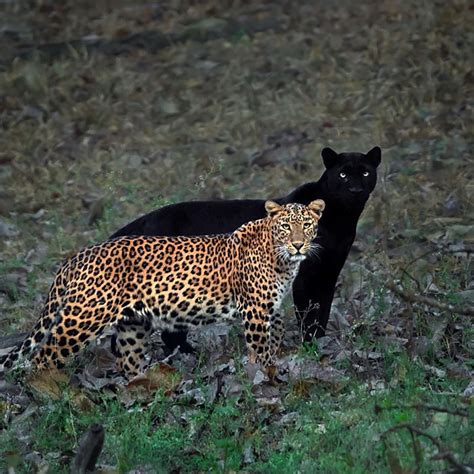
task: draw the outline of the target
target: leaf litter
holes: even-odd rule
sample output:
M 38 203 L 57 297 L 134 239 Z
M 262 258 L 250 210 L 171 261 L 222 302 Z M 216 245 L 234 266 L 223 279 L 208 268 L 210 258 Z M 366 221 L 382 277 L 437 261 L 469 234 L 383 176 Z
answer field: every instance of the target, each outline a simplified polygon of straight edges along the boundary
M 216 26 L 215 18 L 251 18 L 259 14 L 286 20 L 286 29 L 213 40 L 207 43 L 191 41 L 152 53 L 132 48 L 124 56 L 84 55 L 79 51 L 48 63 L 35 59 L 17 61 L 1 72 L 0 124 L 7 133 L 0 135 L 0 330 L 7 332 L 27 330 L 35 319 L 59 261 L 82 246 L 103 239 L 134 217 L 163 204 L 186 199 L 276 197 L 322 174 L 321 147 L 365 151 L 377 143 L 384 151 L 378 187 L 360 220 L 356 244 L 340 277 L 327 334 L 309 354 L 300 349 L 300 331 L 288 305 L 287 334 L 279 364 L 283 383 L 271 386 L 263 373 L 247 362 L 241 332 L 222 326 L 191 335 L 192 344 L 200 351 L 192 355 L 173 354 L 168 358 L 158 343 L 154 343 L 153 366 L 140 378 L 128 383 L 113 373 L 113 358 L 107 341 L 91 347 L 73 376 L 36 374 L 25 387 L 9 382 L 0 387 L 1 420 L 21 423 L 22 417 L 34 417 L 40 399 L 57 397 L 65 385 L 79 406 L 98 403 L 98 395 L 117 398 L 127 405 L 150 405 L 157 389 L 193 408 L 227 399 L 241 401 L 249 387 L 261 409 L 271 411 L 272 423 L 295 423 L 298 416 L 286 411 L 290 391 L 307 398 L 317 383 L 336 393 L 351 379 L 361 380 L 373 391 L 386 389 L 382 371 L 389 353 L 407 354 L 422 365 L 431 381 L 457 374 L 466 384 L 462 396 L 472 399 L 472 319 L 429 304 L 429 298 L 456 308 L 472 305 L 473 192 L 472 159 L 472 66 L 468 60 L 473 43 L 469 34 L 473 11 L 465 0 L 448 4 L 344 2 L 337 6 L 310 3 L 264 2 L 258 8 L 250 2 L 168 2 L 116 7 L 112 16 L 99 1 L 86 10 L 69 2 L 40 2 L 32 8 L 6 7 L 1 40 L 9 56 L 27 43 L 52 43 L 87 37 L 112 39 L 151 29 L 197 35 Z M 423 302 L 404 299 L 403 289 L 428 298 Z M 389 388 L 402 385 L 404 373 L 394 373 Z M 402 292 L 394 293 L 384 283 L 390 279 Z M 245 457 L 249 463 L 255 453 L 248 447 Z

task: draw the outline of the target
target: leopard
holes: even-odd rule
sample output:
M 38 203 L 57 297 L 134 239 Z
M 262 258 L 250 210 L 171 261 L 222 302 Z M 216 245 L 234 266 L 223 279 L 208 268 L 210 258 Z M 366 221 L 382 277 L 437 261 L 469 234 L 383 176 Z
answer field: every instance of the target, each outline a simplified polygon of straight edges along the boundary
M 264 218 L 248 222 L 231 233 L 214 235 L 165 237 L 155 236 L 118 237 L 83 249 L 65 261 L 57 272 L 40 315 L 30 334 L 0 361 L 0 372 L 16 366 L 39 369 L 62 368 L 93 340 L 101 337 L 106 329 L 112 327 L 116 334 L 113 350 L 118 371 L 129 378 L 144 372 L 150 363 L 149 348 L 152 333 L 158 329 L 174 331 L 184 330 L 230 319 L 241 318 L 249 360 L 260 364 L 271 378 L 277 374 L 276 359 L 284 334 L 281 304 L 304 260 L 318 251 L 314 241 L 325 205 L 324 201 L 317 199 L 306 205 L 295 203 L 281 205 L 271 200 L 265 203 L 266 214 Z
M 378 170 L 382 157 L 382 150 L 376 145 L 366 153 L 354 152 L 338 152 L 328 147 L 322 148 L 321 155 L 324 171 L 319 179 L 301 184 L 285 195 L 269 199 L 281 205 L 295 202 L 307 205 L 313 200 L 322 199 L 326 206 L 319 224 L 317 243 L 320 247 L 318 254 L 305 259 L 295 280 L 292 291 L 295 314 L 300 332 L 301 343 L 311 344 L 325 335 L 334 296 L 337 292 L 339 275 L 349 255 L 357 233 L 358 221 L 369 199 L 376 187 Z M 128 235 L 192 236 L 232 232 L 246 222 L 262 218 L 266 215 L 264 199 L 227 199 L 182 201 L 162 206 L 136 218 L 113 233 L 110 238 Z M 196 350 L 187 340 L 186 331 L 170 332 L 165 330 L 160 333 L 168 355 L 176 349 L 183 353 L 192 353 Z

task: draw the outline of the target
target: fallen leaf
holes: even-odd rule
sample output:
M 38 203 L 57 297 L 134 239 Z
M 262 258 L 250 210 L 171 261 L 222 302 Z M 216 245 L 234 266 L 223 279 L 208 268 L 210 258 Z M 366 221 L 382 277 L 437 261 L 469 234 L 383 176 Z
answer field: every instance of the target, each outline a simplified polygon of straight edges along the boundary
M 69 376 L 63 371 L 52 369 L 48 369 L 44 370 L 38 371 L 29 375 L 25 378 L 25 385 L 32 389 L 37 394 L 43 397 L 47 397 L 56 400 L 60 398 L 65 388 L 69 383 Z
M 470 381 L 470 382 L 466 388 L 463 392 L 462 395 L 464 398 L 473 399 L 474 395 L 474 379 Z
M 12 224 L 8 223 L 2 219 L 0 219 L 0 237 L 8 237 L 6 238 L 13 237 L 14 237 L 20 234 L 16 227 Z
M 179 107 L 176 102 L 170 99 L 161 99 L 159 103 L 159 109 L 163 115 L 167 116 L 171 116 L 175 115 L 179 113 Z
M 166 391 L 172 391 L 179 385 L 180 377 L 176 369 L 169 365 L 164 363 L 159 363 L 150 367 L 143 375 L 139 375 L 130 380 L 126 387 L 130 395 L 140 398 L 146 398 L 160 389 L 164 389 Z

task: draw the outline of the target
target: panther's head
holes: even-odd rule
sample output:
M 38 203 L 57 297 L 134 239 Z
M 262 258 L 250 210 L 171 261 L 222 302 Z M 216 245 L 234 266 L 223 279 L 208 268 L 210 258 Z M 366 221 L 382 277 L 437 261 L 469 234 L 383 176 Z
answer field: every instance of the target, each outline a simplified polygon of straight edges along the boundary
M 326 168 L 327 190 L 327 195 L 331 200 L 343 205 L 347 209 L 363 206 L 374 189 L 377 181 L 377 168 L 381 161 L 381 149 L 378 147 L 374 147 L 367 153 L 337 153 L 330 148 L 323 148 L 322 153 L 323 160 Z
M 273 239 L 277 255 L 292 260 L 301 260 L 317 250 L 317 245 L 312 242 L 317 235 L 318 223 L 326 204 L 321 200 L 314 200 L 307 206 L 295 203 L 284 205 L 282 206 L 272 201 L 266 201 L 265 206 L 266 210 L 271 219 Z

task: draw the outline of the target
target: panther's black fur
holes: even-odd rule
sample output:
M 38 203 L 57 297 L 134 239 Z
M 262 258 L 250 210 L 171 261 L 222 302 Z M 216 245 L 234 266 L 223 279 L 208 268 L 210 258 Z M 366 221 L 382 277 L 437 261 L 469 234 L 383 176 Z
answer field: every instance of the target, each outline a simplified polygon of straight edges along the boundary
M 317 242 L 321 247 L 319 255 L 308 259 L 303 262 L 293 287 L 293 295 L 298 317 L 302 320 L 305 341 L 324 335 L 334 294 L 337 279 L 355 238 L 357 222 L 368 198 L 376 185 L 377 175 L 377 168 L 381 160 L 381 151 L 379 147 L 375 147 L 366 154 L 360 153 L 337 153 L 329 148 L 322 149 L 322 157 L 326 170 L 318 181 L 304 184 L 286 196 L 273 200 L 281 204 L 295 202 L 306 204 L 316 199 L 323 199 L 327 205 L 320 221 Z M 224 200 L 220 201 L 199 201 L 185 202 L 167 206 L 144 215 L 120 229 L 112 236 L 135 235 L 187 236 L 231 232 L 244 223 L 261 218 L 265 216 L 264 200 Z M 169 333 L 163 332 L 163 340 L 170 349 L 180 345 L 183 352 L 191 349 L 186 340 L 186 333 Z

